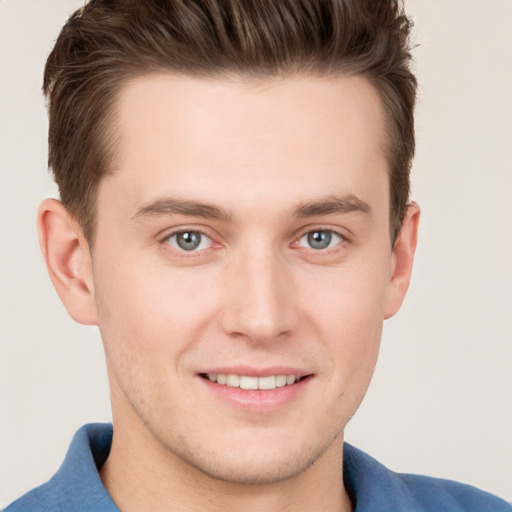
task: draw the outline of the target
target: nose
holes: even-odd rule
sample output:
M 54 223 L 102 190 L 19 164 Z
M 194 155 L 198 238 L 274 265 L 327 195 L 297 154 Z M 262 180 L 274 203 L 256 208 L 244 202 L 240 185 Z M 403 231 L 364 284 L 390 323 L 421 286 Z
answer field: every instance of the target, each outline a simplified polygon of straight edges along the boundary
M 222 330 L 231 336 L 245 339 L 254 343 L 267 343 L 288 336 L 294 329 L 297 323 L 293 281 L 285 261 L 271 250 L 245 252 L 226 274 L 226 299 L 221 316 Z

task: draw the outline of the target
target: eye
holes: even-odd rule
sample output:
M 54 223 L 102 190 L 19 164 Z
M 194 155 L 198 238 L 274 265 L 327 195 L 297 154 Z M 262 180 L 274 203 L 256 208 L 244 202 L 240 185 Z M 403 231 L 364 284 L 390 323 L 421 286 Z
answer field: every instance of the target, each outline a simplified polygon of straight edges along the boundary
M 197 231 L 182 231 L 171 234 L 166 240 L 167 243 L 173 247 L 181 251 L 186 251 L 188 252 L 201 250 L 209 248 L 213 242 L 209 237 L 202 233 Z
M 334 247 L 343 241 L 342 236 L 330 230 L 316 230 L 308 232 L 299 239 L 299 245 L 312 248 L 316 250 L 321 250 L 330 248 Z

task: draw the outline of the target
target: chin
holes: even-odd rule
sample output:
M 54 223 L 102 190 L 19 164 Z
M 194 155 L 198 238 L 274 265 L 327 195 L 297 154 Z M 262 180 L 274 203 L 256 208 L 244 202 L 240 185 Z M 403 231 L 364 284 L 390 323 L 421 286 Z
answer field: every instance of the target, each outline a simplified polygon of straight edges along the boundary
M 260 456 L 256 459 L 251 457 L 239 460 L 220 458 L 204 458 L 199 461 L 197 456 L 194 460 L 188 460 L 187 462 L 209 477 L 229 483 L 245 485 L 266 485 L 281 482 L 297 476 L 307 470 L 316 459 L 317 457 L 302 453 L 296 457 L 274 457 L 271 459 L 262 460 Z
M 245 485 L 267 485 L 285 481 L 298 476 L 306 471 L 329 451 L 334 452 L 336 457 L 341 455 L 341 449 L 336 442 L 337 435 L 321 444 L 317 438 L 314 446 L 303 442 L 294 446 L 288 446 L 281 444 L 277 447 L 275 443 L 267 448 L 259 444 L 245 446 L 239 449 L 235 446 L 221 452 L 217 450 L 203 450 L 193 443 L 188 443 L 186 439 L 180 446 L 180 453 L 174 452 L 182 461 L 209 477 L 229 483 Z M 185 447 L 194 446 L 194 452 Z

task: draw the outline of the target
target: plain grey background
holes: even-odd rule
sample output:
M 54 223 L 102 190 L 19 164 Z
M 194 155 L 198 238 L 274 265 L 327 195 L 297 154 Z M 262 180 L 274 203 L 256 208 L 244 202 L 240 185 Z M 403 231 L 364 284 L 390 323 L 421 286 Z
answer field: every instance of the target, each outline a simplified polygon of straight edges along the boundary
M 413 198 L 422 206 L 420 240 L 410 293 L 401 312 L 386 324 L 379 365 L 365 402 L 348 427 L 346 440 L 371 453 L 392 469 L 461 480 L 512 499 L 512 129 L 512 0 L 407 0 L 406 9 L 416 22 L 415 40 L 422 44 L 414 52 L 420 85 L 417 115 L 417 156 L 413 170 Z M 74 431 L 85 422 L 110 420 L 108 389 L 100 338 L 96 329 L 77 325 L 68 317 L 50 283 L 39 252 L 35 226 L 36 209 L 42 198 L 57 194 L 46 172 L 46 115 L 40 91 L 44 61 L 66 17 L 83 2 L 75 0 L 0 0 L 0 507 L 51 476 L 60 465 Z

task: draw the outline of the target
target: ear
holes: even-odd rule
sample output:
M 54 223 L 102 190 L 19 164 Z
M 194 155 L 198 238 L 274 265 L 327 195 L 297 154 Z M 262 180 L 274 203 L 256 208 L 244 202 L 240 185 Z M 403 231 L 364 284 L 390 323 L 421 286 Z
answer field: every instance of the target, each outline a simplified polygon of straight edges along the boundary
M 72 318 L 79 323 L 91 325 L 97 325 L 97 318 L 94 295 L 92 264 L 89 248 L 79 224 L 62 203 L 54 199 L 46 199 L 39 208 L 37 220 L 40 245 L 51 280 L 61 300 Z
M 410 283 L 412 269 L 414 256 L 417 244 L 417 238 L 420 212 L 420 208 L 416 203 L 412 202 L 408 206 L 401 230 L 395 242 L 392 253 L 391 262 L 391 278 L 384 313 L 384 319 L 388 319 L 397 313 L 401 306 Z

